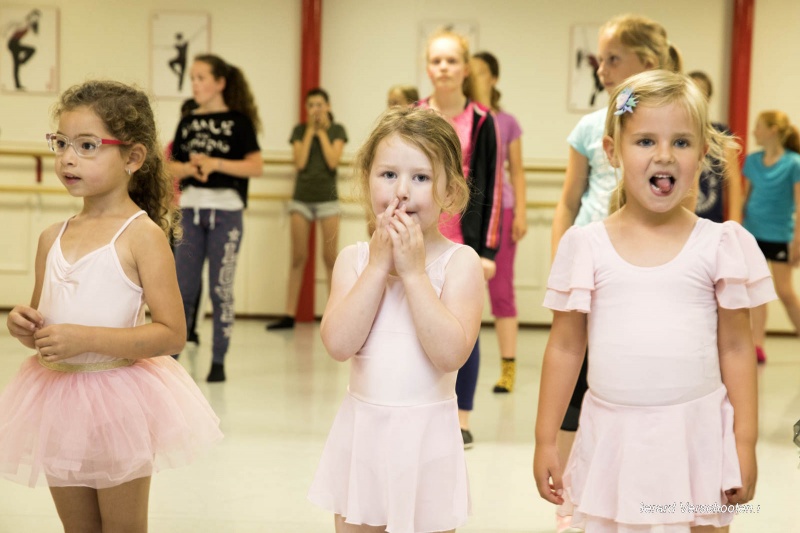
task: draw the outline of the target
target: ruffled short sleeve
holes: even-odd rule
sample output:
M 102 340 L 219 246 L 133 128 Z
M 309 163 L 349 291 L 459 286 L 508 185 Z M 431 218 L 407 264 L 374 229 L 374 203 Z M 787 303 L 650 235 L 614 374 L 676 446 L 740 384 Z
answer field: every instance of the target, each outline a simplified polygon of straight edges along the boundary
M 736 222 L 729 221 L 722 224 L 722 232 L 717 253 L 716 271 L 714 279 L 717 301 L 721 307 L 730 309 L 749 308 L 755 307 L 777 299 L 770 271 L 764 257 L 753 236 Z
M 595 287 L 594 278 L 594 262 L 586 228 L 573 226 L 565 233 L 560 242 L 549 276 L 543 306 L 558 311 L 578 311 L 586 313 L 590 312 L 592 293 Z

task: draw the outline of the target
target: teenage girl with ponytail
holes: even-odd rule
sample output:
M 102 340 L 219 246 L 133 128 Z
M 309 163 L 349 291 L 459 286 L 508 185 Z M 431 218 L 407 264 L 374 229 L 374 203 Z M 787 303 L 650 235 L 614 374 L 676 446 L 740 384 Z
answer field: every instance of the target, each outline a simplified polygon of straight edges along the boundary
M 494 260 L 500 245 L 500 231 L 502 211 L 502 161 L 499 157 L 501 151 L 495 119 L 490 110 L 468 97 L 471 81 L 469 43 L 464 36 L 447 29 L 440 29 L 429 38 L 426 51 L 427 71 L 433 86 L 433 94 L 417 103 L 418 107 L 435 109 L 453 125 L 461 141 L 463 174 L 471 186 L 470 202 L 462 215 L 443 215 L 439 225 L 443 235 L 454 242 L 466 244 L 474 249 L 481 258 L 486 280 L 490 280 L 495 274 L 496 266 Z M 473 409 L 480 362 L 480 342 L 476 342 L 471 355 L 459 371 L 456 386 L 459 409 L 459 418 L 465 449 L 473 446 L 473 438 L 470 429 L 470 417 Z
M 196 56 L 190 72 L 194 99 L 198 106 L 191 114 L 181 119 L 175 134 L 170 172 L 174 177 L 181 180 L 181 199 L 183 239 L 176 248 L 175 259 L 188 330 L 192 332 L 204 261 L 209 259 L 209 284 L 213 310 L 212 366 L 206 381 L 213 382 L 226 381 L 224 363 L 233 327 L 234 315 L 233 282 L 243 228 L 243 211 L 247 205 L 249 178 L 260 176 L 263 171 L 263 162 L 256 134 L 261 126 L 256 106 L 248 84 L 240 69 L 213 55 Z
M 795 230 L 795 218 L 800 195 L 800 137 L 796 127 L 791 124 L 786 114 L 780 111 L 764 111 L 758 117 L 753 134 L 758 145 L 764 149 L 747 156 L 743 170 L 745 185 L 744 227 L 754 235 L 771 268 L 777 293 L 796 331 L 800 331 L 800 302 L 792 284 L 792 270 L 800 264 L 800 235 Z M 766 306 L 759 306 L 751 311 L 752 328 L 758 363 L 766 362 L 764 347 L 767 313 Z

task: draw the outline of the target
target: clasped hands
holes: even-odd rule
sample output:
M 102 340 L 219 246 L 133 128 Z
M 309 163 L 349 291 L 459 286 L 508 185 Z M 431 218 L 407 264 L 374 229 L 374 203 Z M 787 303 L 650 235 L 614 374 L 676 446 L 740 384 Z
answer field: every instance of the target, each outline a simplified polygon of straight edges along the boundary
M 369 263 L 387 274 L 394 273 L 402 278 L 417 275 L 424 274 L 426 257 L 424 238 L 420 224 L 406 213 L 406 206 L 398 207 L 400 199 L 394 198 L 383 213 L 376 215 L 376 226 L 369 244 L 370 252 Z
M 424 273 L 425 267 L 425 251 L 424 238 L 419 224 L 406 213 L 405 205 L 399 208 L 399 199 L 395 198 L 384 212 L 376 216 L 376 228 L 370 241 L 370 263 L 376 266 L 387 273 L 394 271 L 401 277 L 410 273 Z M 481 262 L 485 280 L 490 280 L 496 274 L 496 264 L 493 260 L 482 257 Z
M 20 340 L 24 345 L 37 350 L 44 361 L 54 362 L 69 358 L 85 352 L 83 340 L 84 327 L 73 324 L 60 324 L 44 325 L 44 318 L 39 311 L 29 306 L 19 305 L 10 312 L 7 321 L 7 327 L 12 336 Z
M 185 177 L 191 177 L 203 183 L 207 182 L 210 174 L 219 170 L 220 162 L 219 158 L 210 157 L 206 154 L 198 153 L 191 153 L 189 162 L 187 163 L 192 171 Z

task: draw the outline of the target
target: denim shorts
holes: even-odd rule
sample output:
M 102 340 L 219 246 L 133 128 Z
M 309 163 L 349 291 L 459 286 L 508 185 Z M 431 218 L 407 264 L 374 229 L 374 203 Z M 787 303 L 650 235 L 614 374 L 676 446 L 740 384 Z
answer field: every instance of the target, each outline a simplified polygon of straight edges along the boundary
M 290 200 L 288 204 L 288 213 L 296 212 L 305 218 L 310 221 L 327 218 L 333 216 L 340 215 L 341 211 L 338 201 L 316 202 L 303 202 L 294 200 Z

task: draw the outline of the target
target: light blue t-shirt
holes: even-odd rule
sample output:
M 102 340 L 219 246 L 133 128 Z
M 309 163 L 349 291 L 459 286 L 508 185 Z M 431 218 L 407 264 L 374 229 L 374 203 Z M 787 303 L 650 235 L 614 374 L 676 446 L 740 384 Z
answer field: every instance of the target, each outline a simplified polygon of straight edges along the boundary
M 793 239 L 795 211 L 794 185 L 800 181 L 800 154 L 787 150 L 776 163 L 768 167 L 763 164 L 764 151 L 755 152 L 747 156 L 742 174 L 750 181 L 750 192 L 745 208 L 743 226 L 760 241 L 787 243 Z
M 595 221 L 601 220 L 607 217 L 609 213 L 609 202 L 618 180 L 614 168 L 610 166 L 609 162 L 603 149 L 603 139 L 607 110 L 604 108 L 584 116 L 579 122 L 567 138 L 568 143 L 578 152 L 587 158 L 589 163 L 588 186 L 582 196 L 579 211 L 574 224 L 578 226 L 583 226 Z

